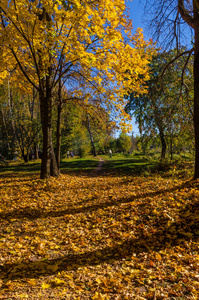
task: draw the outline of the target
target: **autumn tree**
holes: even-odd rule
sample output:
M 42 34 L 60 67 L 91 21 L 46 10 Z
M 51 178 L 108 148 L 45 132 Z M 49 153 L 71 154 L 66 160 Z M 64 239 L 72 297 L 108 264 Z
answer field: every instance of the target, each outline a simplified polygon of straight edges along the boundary
M 122 110 L 124 106 L 123 99 L 123 94 L 133 87 L 138 91 L 143 92 L 142 81 L 147 74 L 148 53 L 141 31 L 137 32 L 136 36 L 131 36 L 131 24 L 126 15 L 124 1 L 113 0 L 109 1 L 102 0 L 98 1 L 54 1 L 47 0 L 46 2 L 23 0 L 16 2 L 3 0 L 0 5 L 1 21 L 1 42 L 5 60 L 11 61 L 18 66 L 17 71 L 24 75 L 27 81 L 38 91 L 40 99 L 40 108 L 43 137 L 43 150 L 41 172 L 41 178 L 59 175 L 52 143 L 52 95 L 55 88 L 62 77 L 76 73 L 84 77 L 92 89 L 93 79 L 98 86 L 98 91 L 104 92 L 106 87 L 101 84 L 101 73 L 114 87 L 114 92 L 107 100 Z M 127 40 L 132 41 L 134 46 L 128 45 Z M 138 74 L 143 74 L 143 79 L 139 80 Z M 79 72 L 79 65 L 83 73 Z
M 154 137 L 158 134 L 161 145 L 161 159 L 165 158 L 168 141 L 169 140 L 171 146 L 172 136 L 182 137 L 183 134 L 192 127 L 192 116 L 189 105 L 191 99 L 187 99 L 187 92 L 192 90 L 192 70 L 189 65 L 183 79 L 187 89 L 181 87 L 181 71 L 185 60 L 183 57 L 169 66 L 167 65 L 175 54 L 176 50 L 166 52 L 158 52 L 153 58 L 150 64 L 150 80 L 146 83 L 148 86 L 148 93 L 145 95 L 138 96 L 133 93 L 130 94 L 129 101 L 126 108 L 129 111 L 136 117 L 136 121 L 139 125 L 141 137 Z M 164 80 L 162 81 L 160 77 L 164 70 Z
M 166 44 L 171 46 L 175 43 L 178 48 L 178 53 L 174 58 L 177 59 L 183 55 L 187 57 L 187 62 L 194 50 L 194 61 L 193 65 L 194 81 L 194 122 L 195 144 L 195 166 L 194 179 L 199 178 L 199 5 L 198 0 L 175 0 L 155 1 L 146 1 L 146 14 L 144 15 L 150 16 L 150 27 L 154 33 L 155 38 L 165 37 L 161 40 L 161 44 Z M 180 46 L 184 41 L 188 45 L 193 44 L 193 48 L 189 46 L 191 50 L 181 51 Z M 182 70 L 182 79 L 185 72 L 186 66 L 186 62 Z M 190 39 L 190 38 L 194 37 L 193 42 Z
M 125 133 L 121 133 L 117 140 L 117 149 L 118 151 L 122 151 L 124 153 L 128 153 L 131 149 L 131 145 L 132 145 L 131 141 L 131 137 Z

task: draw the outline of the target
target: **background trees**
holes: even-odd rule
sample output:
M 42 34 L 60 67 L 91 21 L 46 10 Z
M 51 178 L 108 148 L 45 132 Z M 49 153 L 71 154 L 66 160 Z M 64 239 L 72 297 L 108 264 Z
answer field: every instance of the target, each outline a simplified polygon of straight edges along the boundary
M 163 43 L 169 46 L 173 46 L 174 42 L 177 47 L 178 53 L 176 59 L 180 56 L 188 54 L 188 59 L 194 50 L 193 76 L 194 78 L 194 123 L 195 145 L 195 170 L 194 179 L 199 178 L 199 87 L 199 19 L 199 10 L 198 1 L 196 0 L 188 1 L 190 0 L 177 0 L 173 1 L 169 0 L 163 1 L 146 1 L 146 7 L 148 12 L 147 16 L 150 16 L 149 10 L 152 14 L 150 20 L 150 26 L 153 31 L 156 38 L 158 38 L 164 35 Z M 187 46 L 188 44 L 190 48 L 189 53 L 180 47 L 185 40 Z M 186 67 L 186 62 L 182 71 L 182 75 Z M 190 41 L 191 38 L 194 37 L 194 42 Z M 193 45 L 190 46 L 191 42 L 195 46 L 192 48 Z
M 124 96 L 132 92 L 128 110 L 134 110 L 140 130 L 146 141 L 158 135 L 162 146 L 162 157 L 164 159 L 167 147 L 172 158 L 174 141 L 179 144 L 191 137 L 192 123 L 191 119 L 193 94 L 192 89 L 192 73 L 188 62 L 192 57 L 192 51 L 178 46 L 172 51 L 166 53 L 162 51 L 149 63 L 153 51 L 145 41 L 140 30 L 132 37 L 131 32 L 131 23 L 126 15 L 124 2 L 113 0 L 108 3 L 103 0 L 91 2 L 83 1 L 48 1 L 44 2 L 24 0 L 18 3 L 1 1 L 1 26 L 0 30 L 1 48 L 0 54 L 2 62 L 0 73 L 2 86 L 7 99 L 1 99 L 1 127 L 3 131 L 2 137 L 6 140 L 6 149 L 11 149 L 11 144 L 21 151 L 23 157 L 27 160 L 29 150 L 37 145 L 41 136 L 40 127 L 42 131 L 42 144 L 40 148 L 43 153 L 42 157 L 41 178 L 45 178 L 51 175 L 58 176 L 60 158 L 66 151 L 78 148 L 80 154 L 90 150 L 95 156 L 98 151 L 104 152 L 109 148 L 113 148 L 117 151 L 123 151 L 129 148 L 129 137 L 123 134 L 127 130 L 126 119 L 130 119 L 125 110 L 126 100 Z M 120 122 L 123 132 L 118 141 L 113 138 L 111 147 L 110 138 L 112 131 Z M 158 78 L 164 75 L 163 84 Z M 10 125 L 5 119 L 10 116 Z M 23 85 L 27 86 L 27 91 L 23 90 Z M 149 79 L 149 66 L 152 72 Z M 127 141 L 128 146 L 122 146 Z M 187 4 L 183 9 L 189 8 Z M 143 94 L 148 90 L 148 95 Z M 37 122 L 40 116 L 41 122 Z
M 186 139 L 187 137 L 186 133 L 189 132 L 189 138 L 193 140 L 193 108 L 191 100 L 192 100 L 191 95 L 193 82 L 192 78 L 193 74 L 189 61 L 186 72 L 183 77 L 184 88 L 182 85 L 182 69 L 186 59 L 183 57 L 169 65 L 168 64 L 176 54 L 176 49 L 168 52 L 158 52 L 153 58 L 150 64 L 150 80 L 146 83 L 148 86 L 148 93 L 145 95 L 138 96 L 134 93 L 131 93 L 129 99 L 126 109 L 134 115 L 139 126 L 141 137 L 149 137 L 153 138 L 158 135 L 162 147 L 161 158 L 164 159 L 166 154 L 167 147 L 169 147 L 172 154 L 172 146 L 174 138 L 177 138 L 179 142 Z M 163 71 L 165 76 L 161 78 Z M 186 97 L 190 94 L 189 98 Z

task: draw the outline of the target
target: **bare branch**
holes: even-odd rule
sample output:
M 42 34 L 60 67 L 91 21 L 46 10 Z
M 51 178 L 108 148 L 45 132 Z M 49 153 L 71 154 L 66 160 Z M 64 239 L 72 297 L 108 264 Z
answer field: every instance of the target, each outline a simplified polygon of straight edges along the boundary
M 14 50 L 11 48 L 11 50 L 20 68 L 20 69 L 24 75 L 27 80 L 28 80 L 31 85 L 35 87 L 36 90 L 38 90 L 38 88 L 30 78 L 27 74 L 20 62 Z
M 181 53 L 176 56 L 171 60 L 170 60 L 166 66 L 164 68 L 160 76 L 161 77 L 163 76 L 167 68 L 176 60 L 180 57 L 186 54 L 189 54 L 189 58 L 191 54 L 194 50 L 194 46 L 192 49 L 185 51 Z
M 181 86 L 183 86 L 184 82 L 184 74 L 187 66 L 190 58 L 193 51 L 193 47 L 190 51 L 190 52 L 187 58 L 184 66 L 182 70 L 181 79 Z
M 194 29 L 194 20 L 193 18 L 186 9 L 184 5 L 184 0 L 178 0 L 178 11 L 180 12 L 181 16 L 186 23 Z

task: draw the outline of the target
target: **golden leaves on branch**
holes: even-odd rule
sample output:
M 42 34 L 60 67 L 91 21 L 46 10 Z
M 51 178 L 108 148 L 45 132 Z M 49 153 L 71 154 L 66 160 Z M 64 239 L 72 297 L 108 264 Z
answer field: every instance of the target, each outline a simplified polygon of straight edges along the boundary
M 3 44 L 2 42 L 3 51 L 9 59 L 12 66 L 18 64 L 17 72 L 21 74 L 25 72 L 29 82 L 37 86 L 41 85 L 42 79 L 49 75 L 49 69 L 53 69 L 53 74 L 60 76 L 69 76 L 75 80 L 79 79 L 77 74 L 86 79 L 86 89 L 90 89 L 93 97 L 94 90 L 99 95 L 104 94 L 104 102 L 113 104 L 124 119 L 126 119 L 127 115 L 124 110 L 125 103 L 124 99 L 124 95 L 133 90 L 137 94 L 147 92 L 143 84 L 148 78 L 148 65 L 153 51 L 149 43 L 145 41 L 141 29 L 138 29 L 135 35 L 131 34 L 132 25 L 125 12 L 125 2 L 120 0 L 111 0 L 107 1 L 103 0 L 93 2 L 74 0 L 68 3 L 61 1 L 45 1 L 39 6 L 37 1 L 30 2 L 26 0 L 15 2 L 3 0 L 0 5 L 2 9 L 1 14 L 6 21 L 3 27 L 0 28 Z M 6 70 L 4 68 L 1 76 L 2 80 L 6 75 Z M 60 62 L 62 65 L 62 70 L 63 74 L 60 74 Z M 5 57 L 5 68 L 9 63 Z M 77 96 L 79 92 L 77 88 Z

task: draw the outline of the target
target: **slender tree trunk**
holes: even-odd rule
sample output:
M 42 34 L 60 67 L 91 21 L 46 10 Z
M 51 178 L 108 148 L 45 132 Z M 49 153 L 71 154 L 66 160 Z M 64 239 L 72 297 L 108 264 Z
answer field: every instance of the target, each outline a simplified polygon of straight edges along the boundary
M 15 140 L 18 144 L 19 147 L 20 145 L 20 144 L 16 129 L 15 123 L 15 119 L 13 115 L 13 106 L 12 95 L 12 91 L 10 87 L 10 82 L 8 78 L 8 100 L 9 110 L 11 122 L 11 126 L 13 134 L 13 140 L 15 144 Z
M 194 60 L 194 119 L 195 139 L 195 168 L 194 179 L 195 179 L 199 178 L 199 12 L 195 3 L 195 1 L 193 1 L 194 15 L 194 21 L 195 41 Z
M 23 148 L 21 149 L 23 160 L 24 158 L 24 162 L 27 163 L 29 160 L 29 151 L 27 148 L 27 152 L 25 155 L 25 149 Z
M 163 131 L 162 131 L 159 129 L 160 138 L 161 142 L 162 149 L 161 154 L 161 159 L 165 159 L 166 151 L 166 143 Z
M 59 82 L 58 97 L 57 114 L 57 129 L 56 140 L 56 159 L 58 168 L 60 171 L 60 160 L 61 154 L 60 156 L 61 150 L 61 114 L 62 110 L 61 93 L 61 79 Z
M 88 121 L 87 126 L 88 124 L 88 129 L 90 137 L 91 143 L 93 150 L 93 155 L 96 156 L 97 156 L 94 142 L 91 129 L 90 123 L 90 119 L 88 113 L 87 114 L 87 123 Z
M 40 175 L 41 179 L 47 178 L 51 176 L 59 176 L 59 173 L 53 147 L 52 138 L 52 105 L 51 90 L 47 89 L 45 97 L 42 92 L 41 90 L 40 97 L 40 102 L 41 118 L 43 137 L 43 151 L 42 156 L 41 173 Z
M 9 151 L 11 151 L 11 147 L 9 141 L 9 136 L 7 128 L 7 125 L 5 119 L 3 108 L 1 108 L 2 117 L 3 123 L 5 130 L 7 141 L 7 146 Z
M 159 116 L 159 110 L 157 104 L 152 97 L 152 103 L 154 111 L 155 122 L 158 128 L 159 132 L 160 139 L 161 143 L 162 150 L 161 151 L 161 160 L 164 159 L 165 159 L 167 145 L 166 144 L 164 133 L 164 128 L 162 119 Z
M 34 151 L 35 159 L 37 160 L 39 158 L 38 153 L 38 146 L 36 142 L 34 144 Z
M 172 162 L 173 158 L 173 138 L 172 140 L 173 135 L 170 139 L 170 159 Z

